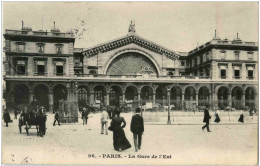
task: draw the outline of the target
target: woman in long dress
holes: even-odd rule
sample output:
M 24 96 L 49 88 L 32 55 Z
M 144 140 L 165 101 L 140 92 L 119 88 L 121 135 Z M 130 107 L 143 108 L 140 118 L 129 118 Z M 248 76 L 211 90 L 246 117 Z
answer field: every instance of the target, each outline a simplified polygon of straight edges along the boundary
M 118 151 L 122 151 L 130 148 L 131 146 L 131 145 L 127 139 L 125 135 L 125 133 L 123 129 L 126 126 L 126 122 L 124 118 L 120 116 L 120 111 L 118 110 L 115 112 L 116 116 L 112 119 L 111 124 L 112 129 L 113 127 L 113 143 L 114 149 Z M 120 125 L 123 124 L 122 126 Z
M 218 110 L 216 110 L 215 115 L 215 121 L 213 122 L 219 123 L 220 121 L 219 113 Z

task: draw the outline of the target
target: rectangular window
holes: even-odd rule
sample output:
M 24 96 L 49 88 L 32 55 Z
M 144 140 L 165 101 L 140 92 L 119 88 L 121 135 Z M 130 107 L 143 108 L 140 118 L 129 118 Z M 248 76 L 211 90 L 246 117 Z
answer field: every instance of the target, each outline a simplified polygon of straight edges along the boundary
M 248 78 L 253 78 L 254 77 L 253 74 L 253 70 L 248 70 Z
M 37 74 L 40 75 L 44 75 L 45 73 L 45 66 L 43 65 L 37 65 Z
M 18 74 L 25 74 L 25 65 L 19 65 L 17 66 L 18 72 Z
M 220 53 L 220 57 L 223 61 L 225 59 L 226 55 L 226 51 L 221 51 Z
M 185 66 L 185 62 L 182 61 L 181 64 L 181 66 Z
M 239 52 L 235 52 L 235 60 L 239 60 Z
M 226 78 L 226 70 L 225 69 L 221 69 L 221 78 Z
M 40 53 L 44 53 L 44 45 L 38 45 L 39 54 Z
M 234 73 L 235 78 L 238 79 L 240 78 L 240 70 L 235 70 Z
M 249 60 L 253 60 L 253 52 L 248 52 L 248 58 Z
M 17 44 L 16 47 L 17 52 L 24 52 L 25 46 L 24 44 Z
M 63 66 L 56 66 L 56 75 L 62 76 L 63 74 Z
M 57 54 L 61 54 L 62 52 L 62 45 L 57 45 L 56 48 Z
M 25 61 L 17 61 L 17 74 L 19 74 L 23 75 L 27 72 L 26 71 Z

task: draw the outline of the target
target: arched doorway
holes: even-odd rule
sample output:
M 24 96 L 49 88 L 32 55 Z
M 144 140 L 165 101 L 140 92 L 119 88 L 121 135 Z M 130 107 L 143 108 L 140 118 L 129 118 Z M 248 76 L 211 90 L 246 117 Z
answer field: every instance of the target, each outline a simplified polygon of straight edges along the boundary
M 180 87 L 176 86 L 174 87 L 172 87 L 171 90 L 170 94 L 171 106 L 172 104 L 176 107 L 173 108 L 176 110 L 181 110 L 182 108 L 182 91 Z
M 27 109 L 29 105 L 29 89 L 26 85 L 22 84 L 19 84 L 15 86 L 14 91 L 14 107 L 18 107 L 24 109 L 22 110 L 27 110 Z
M 78 97 L 78 106 L 80 111 L 82 111 L 83 107 L 87 107 L 88 104 L 89 106 L 89 94 L 90 96 L 89 89 L 85 86 L 82 85 L 78 87 L 77 95 Z
M 41 106 L 45 107 L 47 112 L 48 110 L 49 112 L 49 88 L 47 86 L 43 84 L 38 84 L 40 85 L 36 85 L 34 89 L 34 95 L 38 101 L 40 105 Z
M 153 91 L 151 87 L 149 86 L 144 86 L 141 90 L 141 104 L 144 105 L 148 102 L 151 103 L 153 98 Z
M 60 101 L 67 101 L 67 91 L 65 86 L 60 84 L 58 85 L 56 85 L 53 89 L 54 105 L 54 111 L 57 111 L 59 109 L 59 105 Z
M 228 106 L 228 95 L 229 89 L 226 87 L 220 87 L 218 91 L 218 107 L 223 110 L 224 109 Z
M 245 105 L 249 107 L 254 107 L 256 102 L 258 101 L 255 101 L 256 99 L 255 89 L 252 87 L 248 87 L 245 92 Z
M 109 101 L 109 105 L 112 106 L 118 106 L 120 105 L 120 101 L 122 101 L 122 91 L 120 87 L 115 85 L 110 88 Z
M 166 90 L 165 86 L 161 85 L 163 86 L 159 86 L 156 90 L 156 103 L 160 104 L 162 106 L 166 106 L 167 104 L 167 88 Z
M 242 109 L 242 94 L 243 92 L 242 88 L 237 86 L 238 87 L 234 87 L 232 90 L 232 108 L 238 109 Z
M 125 100 L 126 104 L 133 107 L 133 106 L 137 106 L 139 101 L 138 100 L 138 91 L 136 87 L 134 86 L 129 86 L 126 88 L 125 95 Z
M 195 107 L 196 107 L 196 91 L 194 87 L 190 86 L 186 88 L 185 91 L 185 97 L 184 95 L 185 99 L 185 108 L 187 109 L 191 109 Z
M 208 104 L 209 104 L 210 95 L 209 90 L 207 87 L 202 87 L 199 89 L 198 96 L 198 105 L 200 106 L 204 106 Z
M 98 85 L 99 86 L 95 86 L 94 89 L 94 100 L 95 104 L 100 104 L 100 106 L 104 106 L 105 104 L 105 99 L 106 91 L 104 86 Z

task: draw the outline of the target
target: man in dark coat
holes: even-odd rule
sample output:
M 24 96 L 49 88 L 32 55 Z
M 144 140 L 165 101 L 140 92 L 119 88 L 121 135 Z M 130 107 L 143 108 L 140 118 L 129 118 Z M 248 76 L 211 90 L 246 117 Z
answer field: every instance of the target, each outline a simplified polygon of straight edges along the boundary
M 136 115 L 133 116 L 131 122 L 131 131 L 133 134 L 134 139 L 135 149 L 136 152 L 141 149 L 141 145 L 142 137 L 144 130 L 144 123 L 143 118 L 140 114 L 141 110 L 140 108 L 136 108 Z
M 10 121 L 11 120 L 9 112 L 6 110 L 5 109 L 5 113 L 3 115 L 4 122 L 6 123 L 6 127 L 8 127 L 8 124 Z
M 207 131 L 210 132 L 211 132 L 209 128 L 209 121 L 211 118 L 211 117 L 208 110 L 208 105 L 207 105 L 204 111 L 204 117 L 203 122 L 207 123 L 202 127 L 203 132 L 205 127 L 206 128 L 207 126 Z
M 30 104 L 28 110 L 31 112 L 35 112 L 36 113 L 39 106 L 40 105 L 38 101 L 35 96 L 33 96 L 33 100 Z
M 57 120 L 58 124 L 59 125 L 60 125 L 59 118 L 59 113 L 57 112 L 56 111 L 55 115 L 54 119 L 55 118 L 53 125 L 54 127 Z

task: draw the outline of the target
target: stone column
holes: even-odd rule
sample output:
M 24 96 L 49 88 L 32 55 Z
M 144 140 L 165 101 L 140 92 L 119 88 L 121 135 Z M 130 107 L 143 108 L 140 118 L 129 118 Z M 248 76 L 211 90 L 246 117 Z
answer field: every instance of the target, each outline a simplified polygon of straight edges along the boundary
M 109 93 L 107 93 L 106 96 L 106 105 L 109 105 Z
M 196 106 L 198 106 L 198 92 L 196 92 Z
M 125 101 L 125 92 L 123 92 L 122 95 L 122 103 L 126 102 Z
M 33 100 L 33 97 L 34 95 L 32 90 L 30 90 L 29 93 L 29 102 L 30 104 Z
M 14 98 L 14 93 L 12 90 L 10 93 L 10 111 L 14 111 L 14 107 L 15 103 Z
M 141 92 L 138 92 L 138 102 L 140 106 L 141 104 Z
M 47 61 L 47 66 L 48 70 L 47 68 L 48 76 L 53 76 L 53 69 L 54 65 L 52 61 L 52 59 L 50 56 Z
M 232 104 L 232 96 L 230 95 L 232 95 L 230 91 L 228 94 L 228 106 L 230 106 L 231 108 Z
M 184 98 L 185 92 L 182 92 L 182 108 L 184 111 L 184 101 L 185 99 Z
M 167 90 L 167 98 L 168 112 L 168 117 L 167 124 L 171 124 L 170 115 L 170 104 L 171 106 L 170 101 L 170 90 Z
M 83 59 L 83 74 L 88 74 L 88 67 L 87 62 L 87 58 L 84 54 Z
M 49 112 L 53 112 L 57 110 L 53 110 L 53 91 L 50 91 L 49 94 Z
M 94 104 L 94 91 L 91 91 L 90 94 L 90 104 Z
M 259 105 L 258 100 L 259 102 L 258 97 L 258 93 L 255 94 L 255 99 L 254 100 L 256 108 L 258 109 L 258 103 Z
M 156 91 L 153 91 L 153 105 L 155 105 L 156 101 Z
M 213 97 L 211 92 L 210 94 L 209 92 L 209 103 L 210 107 L 214 107 L 212 100 L 213 100 L 212 97 Z
M 242 94 L 241 104 L 243 108 L 245 105 L 245 91 L 243 91 Z

